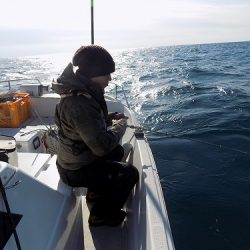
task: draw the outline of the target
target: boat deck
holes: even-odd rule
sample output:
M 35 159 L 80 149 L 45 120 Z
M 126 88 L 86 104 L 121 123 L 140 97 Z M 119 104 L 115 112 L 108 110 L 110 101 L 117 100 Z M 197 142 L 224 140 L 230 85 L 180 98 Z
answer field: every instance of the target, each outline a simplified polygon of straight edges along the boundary
M 111 227 L 106 226 L 98 227 L 89 227 L 88 222 L 89 212 L 91 208 L 91 205 L 87 204 L 84 195 L 82 198 L 82 207 L 83 221 L 84 241 L 84 245 L 85 249 L 92 250 L 101 250 L 105 249 L 114 250 L 126 250 L 128 249 L 127 242 L 127 231 L 126 220 L 121 226 Z
M 121 226 L 113 227 L 109 227 L 105 226 L 99 227 L 89 227 L 88 222 L 89 213 L 91 208 L 91 204 L 86 203 L 85 194 L 84 196 L 85 191 L 83 187 L 81 198 L 82 202 L 83 233 L 83 239 L 84 249 L 91 250 L 101 250 L 105 248 L 111 250 L 124 250 L 128 249 L 127 244 L 127 231 L 126 220 Z M 28 174 L 33 176 L 37 176 L 37 180 L 41 181 L 53 189 L 55 189 L 58 191 L 60 185 L 58 185 L 59 181 L 59 176 L 56 169 L 55 163 L 56 157 L 51 158 L 49 154 L 23 153 L 18 153 L 19 167 L 22 171 L 24 171 Z M 42 165 L 45 165 L 49 163 L 50 167 L 49 172 L 45 171 L 41 172 Z
M 104 226 L 100 227 L 89 227 L 88 222 L 89 213 L 91 208 L 91 204 L 86 203 L 85 194 L 87 193 L 85 188 L 78 188 L 73 190 L 77 196 L 80 195 L 82 203 L 83 235 L 84 249 L 92 250 L 96 249 L 98 250 L 104 249 L 115 250 L 119 249 L 123 250 L 128 249 L 127 244 L 127 231 L 126 220 L 121 226 L 113 227 Z M 50 154 L 43 152 L 17 152 L 17 156 L 18 168 L 22 171 L 35 178 L 57 191 L 62 187 L 64 189 L 71 189 L 70 187 L 66 187 L 60 183 L 60 178 L 56 168 L 56 155 L 52 156 Z M 30 133 L 35 132 L 44 131 L 54 125 L 53 117 L 43 117 L 42 120 L 40 118 L 31 118 L 20 128 L 6 128 L 4 134 L 18 138 L 20 138 L 20 134 Z

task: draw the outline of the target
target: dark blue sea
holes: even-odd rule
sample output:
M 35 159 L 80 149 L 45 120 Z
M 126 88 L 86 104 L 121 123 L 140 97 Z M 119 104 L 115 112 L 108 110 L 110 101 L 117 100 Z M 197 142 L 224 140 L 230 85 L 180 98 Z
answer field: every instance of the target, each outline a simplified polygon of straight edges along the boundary
M 116 71 L 113 75 L 113 82 L 124 86 L 131 107 L 136 113 L 139 120 L 145 131 L 156 161 L 163 190 L 175 244 L 177 250 L 250 250 L 250 245 L 250 42 L 164 47 L 110 51 L 116 62 Z M 0 80 L 35 77 L 45 83 L 50 82 L 59 75 L 70 59 L 72 55 L 62 54 L 0 59 Z M 113 92 L 111 86 L 106 92 Z

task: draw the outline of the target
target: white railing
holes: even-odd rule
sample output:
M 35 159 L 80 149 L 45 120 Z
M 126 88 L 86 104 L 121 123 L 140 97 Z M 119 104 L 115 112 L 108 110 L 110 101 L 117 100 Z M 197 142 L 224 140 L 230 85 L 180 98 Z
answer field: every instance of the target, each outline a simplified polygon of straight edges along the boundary
M 18 88 L 19 84 L 16 84 L 14 83 L 18 83 L 22 81 L 26 83 L 32 83 L 42 84 L 40 80 L 36 78 L 21 78 L 17 79 L 12 79 L 0 81 L 0 83 L 1 85 L 6 83 L 8 85 L 4 86 L 0 86 L 3 87 L 7 87 L 9 92 L 15 91 Z M 126 105 L 130 110 L 130 106 L 123 86 L 124 85 L 113 83 L 110 84 L 115 85 L 115 99 L 118 99 L 118 93 L 119 87 L 121 90 L 126 103 Z M 0 91 L 1 93 L 1 89 Z
M 36 83 L 37 83 L 41 84 L 40 80 L 35 78 L 34 79 L 28 78 L 22 78 L 18 79 L 13 79 L 0 81 L 0 84 L 2 84 L 6 83 L 10 92 L 12 89 L 12 84 L 16 82 L 25 81 L 25 82 L 36 81 Z

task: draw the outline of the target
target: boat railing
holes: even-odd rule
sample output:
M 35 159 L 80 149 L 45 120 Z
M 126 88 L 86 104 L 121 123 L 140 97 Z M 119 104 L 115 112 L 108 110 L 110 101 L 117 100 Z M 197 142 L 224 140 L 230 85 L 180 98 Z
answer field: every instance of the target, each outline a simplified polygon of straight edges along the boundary
M 115 99 L 119 99 L 118 98 L 119 87 L 121 90 L 126 103 L 126 105 L 130 110 L 130 106 L 127 98 L 127 96 L 123 85 L 121 84 L 112 83 L 114 86 L 115 84 Z
M 30 82 L 32 82 L 37 81 L 35 82 L 41 84 L 41 81 L 39 79 L 35 78 L 19 78 L 17 79 L 1 80 L 0 79 L 0 83 L 1 85 L 6 83 L 9 91 L 12 91 L 13 90 L 12 87 L 15 82 L 17 82 L 17 83 L 21 81 Z M 3 87 L 2 85 L 1 87 Z
M 0 93 L 5 91 L 7 87 L 7 91 L 9 92 L 16 91 L 20 85 L 25 84 L 23 83 L 36 84 L 42 85 L 41 81 L 37 78 L 18 78 L 18 79 L 0 80 Z M 111 83 L 111 86 L 115 85 L 114 86 L 115 93 L 114 94 L 115 99 L 118 99 L 118 94 L 120 91 L 118 90 L 121 90 L 123 96 L 125 101 L 126 106 L 130 109 L 130 107 L 126 93 L 122 84 Z M 5 84 L 7 85 L 4 85 Z M 4 89 L 1 89 L 2 88 Z

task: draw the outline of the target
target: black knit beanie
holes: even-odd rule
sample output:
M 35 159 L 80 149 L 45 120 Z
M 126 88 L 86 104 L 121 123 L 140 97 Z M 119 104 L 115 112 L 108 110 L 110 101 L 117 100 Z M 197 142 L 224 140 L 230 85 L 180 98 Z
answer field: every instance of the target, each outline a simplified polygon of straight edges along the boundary
M 95 77 L 98 76 L 107 75 L 115 71 L 115 64 L 112 57 L 107 50 L 106 51 L 103 47 L 96 45 L 90 45 L 86 46 L 81 46 L 75 53 L 72 60 L 74 66 L 78 66 L 80 73 L 89 78 Z

